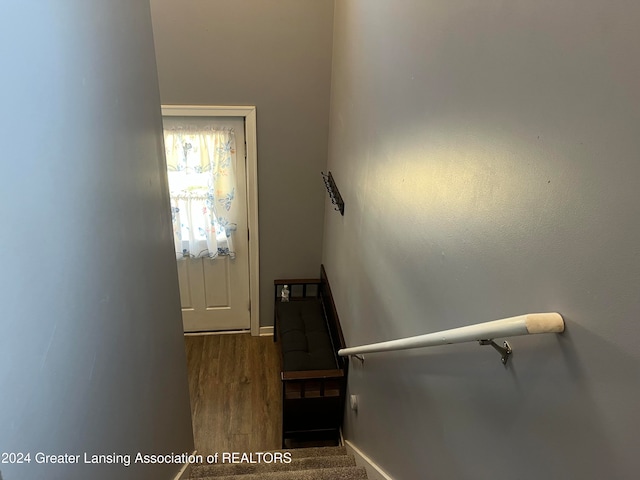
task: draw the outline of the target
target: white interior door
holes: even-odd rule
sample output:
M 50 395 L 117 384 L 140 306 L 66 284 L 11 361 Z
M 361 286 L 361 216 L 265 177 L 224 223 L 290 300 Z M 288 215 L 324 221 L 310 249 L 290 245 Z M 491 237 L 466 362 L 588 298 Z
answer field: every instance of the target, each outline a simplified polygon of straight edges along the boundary
M 234 260 L 227 256 L 220 256 L 214 259 L 204 258 L 182 258 L 177 260 L 184 332 L 236 330 L 242 330 L 251 328 L 250 311 L 249 259 L 249 245 L 247 211 L 247 195 L 245 141 L 245 122 L 243 117 L 196 117 L 164 116 L 165 125 L 196 125 L 233 128 L 236 136 L 236 162 L 235 166 L 237 181 L 235 201 L 238 212 L 237 227 L 233 239 L 236 255 Z

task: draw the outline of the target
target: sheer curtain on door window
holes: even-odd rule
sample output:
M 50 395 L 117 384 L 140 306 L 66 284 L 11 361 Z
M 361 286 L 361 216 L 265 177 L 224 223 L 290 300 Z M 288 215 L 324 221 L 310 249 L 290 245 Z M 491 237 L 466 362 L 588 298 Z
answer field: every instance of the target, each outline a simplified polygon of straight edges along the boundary
M 164 134 L 169 183 L 174 239 L 177 257 L 204 257 L 215 258 L 221 255 L 227 255 L 234 259 L 233 236 L 236 229 L 234 202 L 236 187 L 236 150 L 234 129 L 228 128 L 192 126 L 165 127 Z

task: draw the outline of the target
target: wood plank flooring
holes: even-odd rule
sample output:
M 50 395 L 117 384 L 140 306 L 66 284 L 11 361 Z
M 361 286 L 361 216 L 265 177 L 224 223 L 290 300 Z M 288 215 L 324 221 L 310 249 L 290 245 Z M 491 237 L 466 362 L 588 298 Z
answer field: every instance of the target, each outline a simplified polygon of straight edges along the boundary
M 219 335 L 185 336 L 191 404 L 195 446 L 199 454 L 206 455 L 218 452 L 255 452 L 279 449 L 281 440 L 281 389 L 278 351 L 272 337 L 252 337 L 248 334 L 225 334 Z

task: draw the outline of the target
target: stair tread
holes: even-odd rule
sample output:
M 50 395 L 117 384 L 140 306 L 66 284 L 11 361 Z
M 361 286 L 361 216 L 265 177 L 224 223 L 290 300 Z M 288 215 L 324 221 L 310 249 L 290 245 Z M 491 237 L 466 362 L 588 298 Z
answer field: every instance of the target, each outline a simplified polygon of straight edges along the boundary
M 278 452 L 283 453 L 287 452 L 291 454 L 291 458 L 294 459 L 314 457 L 334 456 L 341 455 L 346 455 L 347 453 L 346 447 L 342 446 L 329 446 L 327 447 L 311 447 L 287 449 L 269 450 L 268 452 L 274 453 Z
M 327 455 L 325 456 L 315 456 L 296 458 L 292 458 L 290 463 L 281 462 L 269 463 L 224 463 L 209 465 L 192 465 L 192 478 L 197 476 L 202 477 L 218 477 L 222 476 L 283 471 L 298 471 L 336 467 L 349 467 L 356 466 L 354 455 Z
M 333 468 L 326 468 L 306 470 L 268 472 L 235 475 L 215 476 L 208 476 L 204 477 L 198 476 L 191 476 L 192 479 L 209 480 L 258 480 L 262 479 L 267 480 L 367 480 L 366 470 L 362 467 L 335 467 Z
M 346 455 L 347 453 L 346 447 L 342 446 L 333 446 L 329 447 L 310 447 L 302 448 L 288 449 L 276 450 L 279 452 L 290 452 L 292 457 L 293 458 L 297 458 L 320 457 L 327 456 Z

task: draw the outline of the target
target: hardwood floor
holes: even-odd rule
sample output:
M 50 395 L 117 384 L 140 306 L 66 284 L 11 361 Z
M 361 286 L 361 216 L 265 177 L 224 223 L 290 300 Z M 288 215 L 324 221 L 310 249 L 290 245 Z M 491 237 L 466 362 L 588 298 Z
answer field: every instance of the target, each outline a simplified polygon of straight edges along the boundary
M 199 454 L 207 455 L 217 452 L 254 452 L 280 449 L 281 439 L 281 389 L 278 351 L 272 337 L 252 337 L 248 334 L 226 334 L 222 335 L 185 336 L 195 447 Z

